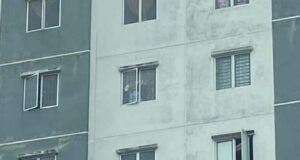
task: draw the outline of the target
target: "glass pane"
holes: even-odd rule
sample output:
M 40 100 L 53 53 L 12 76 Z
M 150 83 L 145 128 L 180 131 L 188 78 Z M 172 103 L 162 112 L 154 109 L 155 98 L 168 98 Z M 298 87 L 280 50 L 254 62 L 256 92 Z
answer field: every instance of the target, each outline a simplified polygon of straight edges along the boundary
M 29 109 L 37 107 L 37 83 L 38 83 L 37 79 L 37 75 L 36 75 L 29 77 L 25 78 L 25 103 L 24 108 L 25 106 L 24 110 Z
M 216 0 L 216 9 L 228 7 L 230 6 L 230 0 Z
M 28 7 L 28 31 L 32 30 L 41 29 L 42 15 L 42 0 L 32 0 L 28 2 L 29 6 Z
M 46 1 L 45 12 L 45 27 L 48 27 L 59 26 L 59 20 L 60 4 L 60 0 L 46 0 L 45 3 Z
M 124 0 L 124 23 L 127 24 L 134 23 L 139 21 L 139 0 Z
M 236 145 L 235 143 L 236 146 L 236 160 L 242 160 L 242 149 L 241 138 L 238 138 L 236 139 L 235 140 Z
M 216 61 L 216 86 L 217 90 L 229 88 L 231 88 L 231 56 L 227 56 L 229 57 L 225 57 L 217 58 Z
M 55 155 L 53 155 L 49 156 L 41 157 L 40 160 L 55 160 Z
M 141 101 L 154 100 L 156 97 L 155 93 L 156 91 L 156 68 L 152 69 L 141 70 L 141 79 L 140 83 L 141 89 Z
M 235 55 L 235 86 L 238 87 L 243 86 L 250 85 L 250 54 L 238 54 L 240 55 Z
M 238 5 L 247 4 L 249 3 L 249 0 L 234 0 L 234 5 Z
M 136 77 L 137 79 L 136 71 L 137 71 L 136 69 L 124 72 L 123 73 L 123 104 L 132 103 L 136 102 L 137 100 L 137 86 Z
M 140 160 L 155 160 L 155 151 L 147 151 L 145 152 L 140 152 Z
M 131 153 L 133 154 L 121 155 L 121 160 L 136 160 L 136 153 Z
M 142 21 L 150 20 L 155 19 L 156 19 L 156 0 L 143 0 L 142 3 Z
M 57 105 L 57 87 L 58 83 L 57 78 L 58 78 L 58 74 L 52 74 L 50 75 L 42 75 L 43 79 L 42 90 L 42 107 L 49 106 L 53 106 Z
M 250 156 L 249 154 L 250 160 L 253 160 L 253 136 L 249 136 L 249 152 Z
M 228 141 L 226 142 L 222 142 L 217 144 L 217 160 L 233 160 L 232 142 L 233 141 Z

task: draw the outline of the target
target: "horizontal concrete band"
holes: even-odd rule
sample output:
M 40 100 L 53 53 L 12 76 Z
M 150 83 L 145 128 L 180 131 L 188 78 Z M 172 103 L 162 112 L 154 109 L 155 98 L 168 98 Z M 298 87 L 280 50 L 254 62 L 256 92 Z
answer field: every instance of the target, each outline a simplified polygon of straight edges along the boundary
M 287 105 L 300 103 L 300 100 L 295 100 L 297 101 L 292 101 L 280 103 L 276 103 L 275 106 L 282 106 Z
M 48 59 L 61 57 L 74 55 L 79 54 L 88 53 L 91 51 L 89 50 L 83 50 L 81 51 L 71 52 L 63 54 L 55 55 L 51 56 L 47 56 L 43 57 L 30 59 L 26 60 L 18 61 L 7 63 L 0 64 L 0 67 L 6 66 L 19 64 L 24 63 L 35 61 L 43 60 Z
M 70 133 L 68 134 L 58 135 L 46 137 L 37 138 L 33 139 L 29 139 L 20 141 L 9 142 L 7 143 L 3 143 L 1 144 L 0 142 L 0 147 L 4 146 L 13 145 L 25 143 L 38 141 L 47 140 L 60 138 L 73 136 L 82 135 L 88 134 L 88 131 L 84 131 L 82 132 Z
M 293 19 L 300 18 L 300 15 L 295 15 L 297 16 L 291 16 L 282 18 L 274 19 L 273 18 L 272 22 L 276 22 L 281 21 Z

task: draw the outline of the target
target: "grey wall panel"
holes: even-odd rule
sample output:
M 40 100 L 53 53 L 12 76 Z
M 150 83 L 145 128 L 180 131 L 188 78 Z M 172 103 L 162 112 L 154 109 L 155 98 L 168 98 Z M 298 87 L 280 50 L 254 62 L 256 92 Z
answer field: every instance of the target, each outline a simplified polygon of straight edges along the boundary
M 90 1 L 74 0 L 62 0 L 62 8 L 61 27 L 53 29 L 38 31 L 30 33 L 26 33 L 26 0 L 2 0 L 2 19 L 0 35 L 0 64 L 10 62 L 34 58 L 60 54 L 89 49 L 90 39 Z
M 291 16 L 300 15 L 300 1 L 298 0 L 272 0 L 272 13 L 273 19 L 275 19 L 287 17 Z
M 87 134 L 83 134 L 85 135 L 81 135 L 66 137 L 55 139 L 44 140 L 40 141 L 36 141 L 28 143 L 23 143 L 11 145 L 1 146 L 0 149 L 0 159 L 3 160 L 15 160 L 19 159 L 17 157 L 22 154 L 26 154 L 40 151 L 54 149 L 58 151 L 57 160 L 86 160 L 87 158 Z
M 300 100 L 300 76 L 299 72 L 300 66 L 299 60 L 300 61 L 300 19 L 293 19 L 291 20 L 281 21 L 273 23 L 273 44 L 274 52 L 274 65 L 275 97 L 275 103 L 279 103 L 297 100 Z
M 299 139 L 300 128 L 299 124 L 300 118 L 300 104 L 298 103 L 299 104 L 288 105 L 277 107 L 275 109 L 275 114 L 276 136 L 276 154 L 277 160 L 292 160 L 299 159 L 300 155 L 299 149 L 300 147 L 300 137 Z
M 24 63 L 0 67 L 0 138 L 1 143 L 24 139 L 36 138 L 53 135 L 78 132 L 83 131 L 87 131 L 88 125 L 88 103 L 89 98 L 88 94 L 89 88 L 89 53 L 75 55 L 62 57 Z M 55 108 L 41 109 L 37 109 L 24 112 L 22 107 L 23 99 L 23 80 L 20 75 L 25 72 L 47 69 L 57 67 L 61 67 L 60 78 L 59 103 L 59 107 Z

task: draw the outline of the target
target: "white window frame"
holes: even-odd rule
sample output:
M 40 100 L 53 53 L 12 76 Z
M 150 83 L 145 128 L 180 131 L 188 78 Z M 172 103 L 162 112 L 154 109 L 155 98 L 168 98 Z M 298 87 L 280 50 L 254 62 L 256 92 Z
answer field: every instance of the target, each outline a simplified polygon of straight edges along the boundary
M 242 160 L 250 160 L 250 142 L 249 144 L 250 136 L 254 136 L 254 131 L 250 131 L 253 133 L 246 133 L 248 132 L 242 129 L 240 133 L 239 131 L 241 142 L 241 156 Z M 236 160 L 236 138 L 239 138 L 234 136 L 232 137 L 227 137 L 223 139 L 221 137 L 221 140 L 217 139 L 213 139 L 215 143 L 215 160 L 219 160 L 218 157 L 218 145 L 219 143 L 228 142 L 232 141 L 232 151 L 233 159 L 231 160 Z M 236 134 L 238 133 L 233 133 Z M 245 146 L 247 147 L 244 147 Z
M 156 153 L 155 155 L 156 151 L 154 150 L 146 150 L 144 151 L 139 151 L 126 153 L 120 154 L 119 159 L 120 160 L 122 160 L 122 156 L 124 155 L 135 154 L 136 158 L 135 160 L 140 160 L 140 152 L 142 152 L 153 151 L 154 153 L 154 160 L 156 160 Z
M 123 13 L 122 11 L 123 17 L 122 19 L 123 23 L 121 24 L 125 25 L 129 25 L 132 24 L 139 23 L 143 22 L 156 20 L 158 16 L 158 1 L 160 0 L 156 0 L 156 7 L 155 5 L 156 9 L 156 18 L 154 19 L 143 21 L 142 20 L 142 15 L 143 17 L 142 12 L 142 4 L 143 0 L 138 0 L 139 2 L 139 8 L 138 17 L 138 21 L 133 23 L 125 24 L 125 0 L 122 0 L 123 4 Z
M 236 48 L 232 49 L 228 49 L 219 51 L 213 51 L 211 56 L 214 58 L 214 86 L 217 91 L 236 88 L 247 87 L 251 86 L 253 82 L 251 72 L 252 74 L 252 55 L 253 47 L 251 46 L 246 46 L 244 47 Z M 250 84 L 248 85 L 236 87 L 235 84 L 235 57 L 236 55 L 240 55 L 243 54 L 249 54 L 249 58 L 250 58 L 249 62 L 250 72 Z M 231 87 L 229 88 L 221 89 L 217 89 L 217 77 L 216 73 L 217 69 L 217 58 L 228 57 L 230 56 L 231 58 Z
M 59 22 L 58 26 L 46 27 L 45 26 L 45 16 L 46 4 L 46 0 L 40 0 L 38 1 L 42 1 L 42 7 L 41 24 L 41 28 L 32 30 L 27 30 L 29 29 L 28 25 L 29 21 L 29 2 L 31 1 L 35 1 L 33 0 L 27 0 L 26 5 L 27 3 L 26 9 L 27 7 L 26 16 L 26 33 L 28 33 L 38 31 L 44 30 L 57 28 L 61 27 L 61 13 L 62 5 L 61 7 L 62 3 L 61 0 L 59 0 Z
M 38 101 L 39 85 L 39 75 L 40 74 L 37 73 L 24 77 L 23 84 L 24 84 L 23 91 L 23 111 L 28 111 L 33 109 L 38 108 L 39 104 L 38 106 Z M 36 89 L 37 87 L 36 94 L 36 105 L 30 108 L 26 108 L 28 109 L 24 108 L 26 107 L 26 83 L 28 78 L 35 77 L 33 76 L 37 76 L 36 85 L 37 85 Z
M 151 100 L 146 100 L 148 101 L 152 101 L 157 99 L 157 67 L 155 66 L 151 67 L 138 67 L 128 70 L 121 72 L 122 75 L 121 82 L 122 85 L 121 90 L 122 88 L 121 93 L 122 91 L 121 101 L 122 105 L 129 105 L 136 104 L 141 102 L 145 102 L 147 101 L 142 101 L 141 98 L 141 71 L 143 70 L 147 70 L 146 68 L 152 69 L 155 70 L 155 99 Z M 123 81 L 124 83 L 123 79 L 124 73 L 131 71 L 133 70 L 136 70 L 136 92 L 138 95 L 136 97 L 136 101 L 129 103 L 123 103 L 123 92 L 124 88 L 123 88 L 124 86 Z
M 24 88 L 23 86 L 23 111 L 29 111 L 37 108 L 44 109 L 52 108 L 60 106 L 59 105 L 59 99 L 60 81 L 60 69 L 51 71 L 47 70 L 32 72 L 22 74 L 21 77 L 25 77 L 23 79 Z M 56 101 L 56 105 L 48 106 L 42 106 L 42 95 L 43 77 L 45 75 L 54 75 L 52 74 L 57 74 L 57 90 L 56 97 L 57 95 Z M 36 101 L 36 105 L 37 106 L 26 109 L 25 110 L 26 94 L 26 81 L 28 77 L 32 77 L 33 76 L 37 76 L 37 86 Z M 39 102 L 37 101 L 40 100 Z
M 122 91 L 121 89 L 122 93 L 122 97 L 121 95 L 122 99 L 121 100 L 122 104 L 126 104 L 128 105 L 138 103 L 139 95 L 136 95 L 135 100 L 135 101 L 127 103 L 123 103 L 124 95 L 123 96 L 124 87 L 124 82 L 123 84 L 124 80 L 123 76 L 124 78 L 124 73 L 125 73 L 135 70 L 136 78 L 135 83 L 136 81 L 135 87 L 136 85 L 136 91 L 135 89 L 136 94 L 140 94 L 139 91 L 139 84 L 138 86 L 139 80 L 138 81 L 139 77 L 138 79 L 139 74 L 139 70 L 138 68 L 134 68 L 129 70 L 124 71 L 120 74 L 122 74 L 122 84 L 121 82 L 122 86 Z
M 60 74 L 57 72 L 51 72 L 49 73 L 44 73 L 40 75 L 41 80 L 40 81 L 41 85 L 40 86 L 40 105 L 39 105 L 41 109 L 51 108 L 56 107 L 58 107 L 59 97 L 59 78 Z M 42 94 L 43 88 L 43 82 L 44 84 L 43 77 L 46 75 L 57 75 L 57 84 L 56 89 L 57 87 L 56 100 L 56 104 L 54 105 L 48 106 L 44 106 L 42 105 L 43 103 L 42 104 L 43 100 L 43 92 Z
M 216 8 L 217 2 L 216 4 L 216 0 L 214 0 L 214 9 L 217 10 L 228 8 L 235 7 L 236 6 L 240 6 L 249 5 L 251 0 L 249 0 L 249 2 L 245 4 L 239 5 L 234 5 L 234 0 L 229 0 L 230 2 L 230 6 L 221 8 Z
M 234 88 L 238 88 L 242 87 L 251 86 L 252 79 L 251 78 L 251 54 L 249 53 L 235 53 L 237 54 L 226 55 L 228 56 L 223 56 L 215 58 L 215 65 L 216 66 L 217 61 L 216 63 L 217 58 L 228 57 L 230 57 L 231 61 L 231 87 L 229 88 L 224 88 L 227 89 Z M 250 69 L 250 83 L 249 85 L 241 86 L 237 87 L 235 84 L 235 57 L 236 55 L 240 55 L 243 54 L 249 54 L 250 62 L 249 60 L 250 65 L 249 63 L 250 67 L 249 65 Z M 225 90 L 223 89 L 217 89 L 217 85 L 216 84 L 218 83 L 215 83 L 215 88 L 218 90 Z M 215 82 L 217 81 L 217 77 L 216 75 Z M 215 67 L 216 69 L 217 71 L 217 68 Z M 216 74 L 216 71 L 215 72 Z

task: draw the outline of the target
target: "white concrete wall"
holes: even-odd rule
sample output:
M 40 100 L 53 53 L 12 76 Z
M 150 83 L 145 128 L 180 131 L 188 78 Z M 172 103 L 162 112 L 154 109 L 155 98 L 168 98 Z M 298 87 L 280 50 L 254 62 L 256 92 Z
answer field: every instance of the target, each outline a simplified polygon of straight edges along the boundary
M 191 160 L 198 159 L 215 160 L 214 143 L 210 136 L 242 131 L 240 129 L 255 130 L 254 143 L 254 160 L 275 160 L 275 155 L 273 103 L 273 69 L 271 19 L 271 3 L 267 0 L 250 0 L 250 4 L 217 10 L 215 10 L 213 0 L 157 0 L 158 11 L 157 19 L 139 23 L 123 25 L 122 1 L 116 1 L 94 0 L 92 5 L 91 78 L 89 149 L 89 160 L 104 159 L 118 160 L 117 149 L 125 148 L 157 143 L 156 159 L 175 160 Z M 251 55 L 251 85 L 243 87 L 216 91 L 215 86 L 215 62 L 211 55 L 213 51 L 236 48 L 251 45 L 254 49 Z M 118 70 L 119 67 L 153 61 L 158 61 L 159 65 L 157 69 L 157 98 L 153 101 L 142 102 L 134 105 L 121 105 L 121 74 Z

